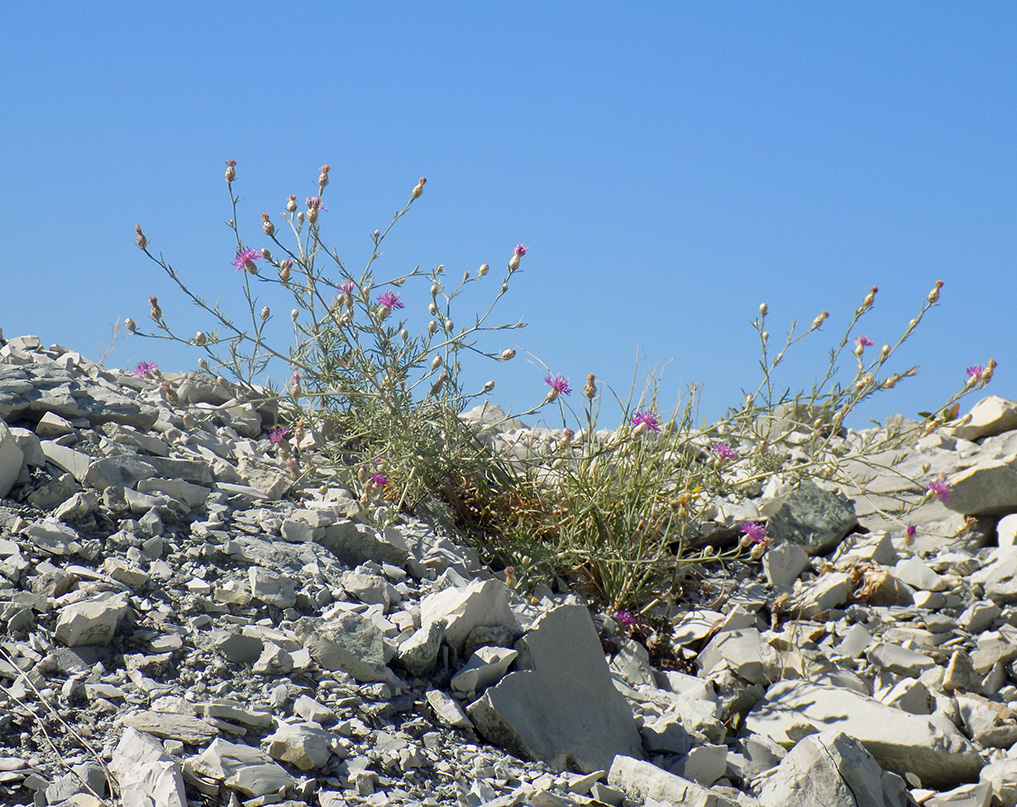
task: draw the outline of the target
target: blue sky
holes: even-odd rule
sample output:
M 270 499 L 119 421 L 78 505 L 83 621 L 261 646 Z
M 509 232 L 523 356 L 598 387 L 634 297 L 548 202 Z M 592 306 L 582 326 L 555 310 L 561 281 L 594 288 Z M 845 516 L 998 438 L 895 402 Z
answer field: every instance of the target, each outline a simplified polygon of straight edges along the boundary
M 517 347 L 517 360 L 473 367 L 477 385 L 494 378 L 493 400 L 518 411 L 544 398 L 543 369 L 527 353 L 572 379 L 575 399 L 589 371 L 624 393 L 633 377 L 664 363 L 661 409 L 693 383 L 702 384 L 701 415 L 711 420 L 759 382 L 757 339 L 749 323 L 765 300 L 773 342 L 791 325 L 830 311 L 824 330 L 800 345 L 776 378 L 779 387 L 809 387 L 869 286 L 880 286 L 876 307 L 859 328 L 878 345 L 896 340 L 937 278 L 945 281 L 941 302 L 891 366 L 922 365 L 922 375 L 865 406 L 860 416 L 877 418 L 934 407 L 964 383 L 964 367 L 995 357 L 1000 363 L 991 391 L 1016 398 L 1013 312 L 1017 291 L 1017 10 L 1013 3 L 474 3 L 30 3 L 6 8 L 0 62 L 0 229 L 4 236 L 0 326 L 7 337 L 31 333 L 97 358 L 117 318 L 147 319 L 147 297 L 156 293 L 170 322 L 185 333 L 209 326 L 134 245 L 135 223 L 196 290 L 239 315 L 242 301 L 234 268 L 223 160 L 237 159 L 241 230 L 260 248 L 260 211 L 278 216 L 288 195 L 311 196 L 321 163 L 333 165 L 323 232 L 353 267 L 367 260 L 371 231 L 386 224 L 420 175 L 428 178 L 425 195 L 393 233 L 378 276 L 444 263 L 452 277 L 490 262 L 492 292 L 517 241 L 531 248 L 503 303 L 504 320 L 526 319 L 530 327 L 485 342 L 490 349 Z M 190 370 L 197 357 L 182 347 L 122 337 L 105 363 L 112 367 L 153 360 L 164 370 Z M 408 304 L 426 306 L 426 289 L 406 290 Z M 285 320 L 286 299 L 264 298 Z

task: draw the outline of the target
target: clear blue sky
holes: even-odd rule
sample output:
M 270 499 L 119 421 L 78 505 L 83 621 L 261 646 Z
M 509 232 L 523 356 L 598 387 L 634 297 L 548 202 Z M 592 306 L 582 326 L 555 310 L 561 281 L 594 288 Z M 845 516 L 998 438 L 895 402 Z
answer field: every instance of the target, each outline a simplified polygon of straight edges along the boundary
M 527 350 L 572 380 L 576 400 L 588 371 L 626 390 L 637 354 L 648 365 L 666 361 L 662 405 L 691 383 L 703 383 L 702 415 L 712 419 L 759 382 L 757 342 L 749 323 L 765 300 L 774 341 L 790 323 L 830 310 L 829 322 L 777 379 L 781 386 L 808 386 L 870 284 L 880 286 L 876 307 L 861 330 L 881 345 L 898 337 L 937 278 L 945 280 L 942 301 L 893 367 L 922 364 L 922 374 L 863 410 L 871 418 L 933 407 L 964 382 L 964 368 L 993 356 L 1001 363 L 991 391 L 1015 399 L 1017 261 L 1017 4 L 751 2 L 567 3 L 142 3 L 9 3 L 0 22 L 0 227 L 4 248 L 0 287 L 0 325 L 7 337 L 31 333 L 97 358 L 113 321 L 128 316 L 146 324 L 149 294 L 157 294 L 171 323 L 185 333 L 209 326 L 134 245 L 135 223 L 196 290 L 240 314 L 239 275 L 235 275 L 223 160 L 237 159 L 241 230 L 260 248 L 260 211 L 278 216 L 289 193 L 311 196 L 320 164 L 333 165 L 323 231 L 353 267 L 367 259 L 370 231 L 385 225 L 420 175 L 428 178 L 425 195 L 393 234 L 378 274 L 445 263 L 452 277 L 488 261 L 492 290 L 517 241 L 531 248 L 502 308 L 506 321 L 522 317 L 531 325 L 485 346 L 518 348 L 519 359 L 475 368 L 477 386 L 490 377 L 498 383 L 492 399 L 518 411 L 543 398 L 542 368 L 525 360 Z M 123 337 L 106 363 L 111 367 L 153 360 L 164 370 L 189 370 L 197 356 L 182 348 Z M 290 303 L 265 298 L 285 321 Z

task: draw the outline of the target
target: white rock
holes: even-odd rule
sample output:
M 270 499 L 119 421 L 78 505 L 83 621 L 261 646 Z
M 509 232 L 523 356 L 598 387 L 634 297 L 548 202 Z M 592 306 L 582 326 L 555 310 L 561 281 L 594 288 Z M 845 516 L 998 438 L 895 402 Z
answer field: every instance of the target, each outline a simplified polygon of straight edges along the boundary
M 684 807 L 738 807 L 737 803 L 688 780 L 670 773 L 647 762 L 624 755 L 619 755 L 614 758 L 608 773 L 608 783 L 622 791 L 631 799 L 639 803 L 645 803 L 650 799 L 659 800 Z
M 154 807 L 188 807 L 181 765 L 167 753 L 159 742 L 150 736 L 131 727 L 126 727 L 108 767 L 116 777 L 124 804 L 144 804 L 146 797 Z
M 20 475 L 25 458 L 24 453 L 20 447 L 17 440 L 5 423 L 0 419 L 0 498 L 7 497 Z

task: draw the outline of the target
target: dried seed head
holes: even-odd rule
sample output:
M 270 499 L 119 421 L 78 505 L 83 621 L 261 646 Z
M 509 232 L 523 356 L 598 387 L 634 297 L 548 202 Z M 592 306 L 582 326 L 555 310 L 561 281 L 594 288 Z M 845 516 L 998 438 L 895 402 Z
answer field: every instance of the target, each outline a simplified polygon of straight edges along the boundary
M 409 340 L 409 332 L 406 328 L 402 328 L 400 332 L 400 337 L 404 342 Z
M 986 385 L 992 379 L 995 369 L 998 365 L 996 361 L 991 357 L 982 373 L 982 380 Z
M 891 347 L 889 344 L 885 344 L 881 349 L 881 355 L 884 360 L 889 356 L 891 351 Z
M 136 243 L 139 248 L 143 250 L 147 249 L 147 239 L 143 233 L 140 224 L 136 224 L 135 228 L 136 232 Z
M 443 324 L 443 326 L 446 332 L 452 332 L 454 325 L 453 321 L 450 319 L 446 319 Z
M 862 308 L 867 309 L 871 307 L 874 303 L 875 296 L 878 291 L 879 290 L 877 286 L 871 286 L 869 294 L 865 297 L 862 304 Z
M 438 309 L 437 304 L 433 302 L 429 304 L 428 309 L 429 313 L 433 316 L 438 313 Z
M 432 284 L 429 291 L 432 299 L 435 299 L 440 290 L 439 284 Z
M 420 177 L 417 184 L 414 187 L 411 192 L 411 198 L 414 200 L 418 199 L 422 194 L 424 186 L 427 181 L 425 177 Z
M 438 369 L 443 363 L 443 358 L 439 355 L 433 358 L 431 365 L 432 370 Z
M 587 376 L 586 383 L 584 387 L 584 394 L 588 399 L 593 400 L 596 396 L 597 393 L 596 378 L 595 374 L 591 373 Z
M 124 324 L 129 333 L 136 333 L 136 324 L 133 319 L 129 317 L 125 319 Z
M 197 363 L 202 370 L 209 371 L 209 366 L 207 360 L 203 357 L 199 358 Z
M 264 211 L 261 215 L 263 223 L 263 230 L 267 236 L 272 236 L 275 232 L 275 228 L 271 221 L 268 213 Z
M 299 309 L 295 308 L 291 310 L 291 318 L 295 323 L 299 316 Z
M 331 169 L 330 165 L 326 164 L 321 166 L 319 178 L 318 177 L 319 192 L 325 188 L 329 183 L 329 178 L 328 174 Z
M 157 297 L 153 295 L 149 297 L 150 309 L 150 315 L 152 319 L 158 321 L 162 318 L 163 314 L 158 302 Z
M 271 261 L 272 257 L 270 251 L 266 248 L 262 248 L 261 252 L 261 256 L 263 260 Z

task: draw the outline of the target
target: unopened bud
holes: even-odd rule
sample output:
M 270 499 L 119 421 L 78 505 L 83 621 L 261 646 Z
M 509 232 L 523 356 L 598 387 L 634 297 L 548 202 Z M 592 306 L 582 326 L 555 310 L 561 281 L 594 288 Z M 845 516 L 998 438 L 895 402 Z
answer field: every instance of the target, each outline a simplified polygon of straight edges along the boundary
M 409 340 L 409 333 L 407 329 L 403 328 L 400 332 L 400 337 L 404 342 Z
M 268 319 L 270 316 L 270 310 L 268 306 L 264 306 L 261 310 L 260 314 L 263 321 Z
M 495 382 L 493 380 L 489 380 L 484 384 L 483 389 L 483 393 L 488 393 L 493 390 L 495 386 Z
M 440 355 L 434 357 L 431 363 L 432 370 L 436 370 L 438 368 L 442 365 L 443 361 L 442 357 Z
M 468 281 L 470 276 L 469 270 L 465 270 L 467 271 L 464 271 L 462 282 L 464 283 Z
M 768 312 L 768 306 L 765 302 L 760 304 L 759 309 L 760 316 L 765 318 Z
M 136 243 L 139 248 L 143 250 L 147 249 L 147 239 L 143 233 L 140 224 L 136 224 L 135 228 L 136 232 Z
M 295 323 L 299 316 L 299 309 L 295 308 L 291 310 L 291 318 Z
M 227 168 L 225 172 L 225 178 L 228 184 L 230 184 L 235 180 L 236 176 L 235 168 L 236 160 L 230 159 L 226 161 Z
M 307 212 L 307 219 L 310 224 L 313 225 L 317 223 L 319 214 L 319 210 L 316 206 L 315 208 L 310 208 Z
M 332 169 L 330 165 L 326 164 L 321 166 L 320 173 L 318 180 L 319 189 L 323 189 L 328 185 L 329 181 L 328 173 Z
M 150 310 L 150 315 L 152 319 L 157 321 L 161 319 L 163 315 L 156 296 L 150 296 L 149 301 L 151 307 Z
M 983 383 L 987 384 L 992 379 L 995 369 L 998 365 L 996 361 L 992 358 L 990 358 L 985 369 L 984 369 L 981 375 Z
M 436 298 L 436 297 L 440 290 L 439 284 L 432 284 L 429 291 L 432 299 Z
M 206 359 L 202 357 L 203 358 L 199 358 L 197 363 L 202 370 L 208 371 L 209 367 Z
M 510 360 L 516 356 L 517 350 L 510 348 L 505 350 L 499 355 L 498 360 L 501 361 L 506 361 Z
M 381 234 L 379 229 L 376 229 L 373 233 L 373 238 L 374 238 L 376 242 L 380 237 Z
M 272 257 L 270 251 L 266 248 L 262 248 L 261 252 L 261 256 L 264 260 L 271 261 Z
M 864 352 L 865 345 L 863 343 L 859 342 L 856 346 L 853 352 L 857 357 L 861 358 Z
M 754 561 L 759 560 L 763 556 L 768 546 L 764 543 L 759 543 L 754 545 L 750 551 L 750 559 Z
M 428 334 L 432 336 L 436 333 L 438 329 L 438 325 L 436 321 L 432 320 L 428 323 L 427 328 Z
M 198 331 L 195 335 L 193 340 L 196 345 L 201 346 L 205 345 L 207 341 L 207 338 L 204 332 Z
M 291 259 L 285 259 L 280 264 L 279 273 L 280 281 L 284 283 L 288 282 L 290 278 L 293 263 Z
M 488 272 L 490 268 L 488 264 L 484 263 L 478 268 L 477 272 L 477 276 L 481 277 L 485 276 Z
M 863 301 L 862 308 L 865 309 L 870 308 L 874 303 L 875 296 L 878 291 L 879 290 L 877 286 L 871 286 L 869 294 L 865 297 Z
M 762 340 L 764 344 L 768 342 L 769 335 L 769 331 L 764 331 L 762 334 Z
M 881 356 L 885 359 L 890 355 L 891 347 L 888 343 L 881 348 Z
M 508 263 L 507 267 L 509 272 L 511 273 L 517 270 L 520 264 L 520 260 L 519 255 L 513 254 Z
M 273 236 L 275 232 L 275 228 L 271 221 L 268 213 L 264 211 L 261 215 L 263 223 L 263 230 L 267 236 Z
M 429 304 L 428 309 L 429 312 L 432 316 L 438 314 L 438 309 L 437 304 L 433 302 Z
M 829 316 L 829 312 L 824 310 L 813 320 L 812 325 L 812 329 L 817 329 L 821 327 L 825 321 Z
M 286 210 L 291 213 L 295 213 L 297 210 L 297 206 L 296 195 L 290 194 L 286 205 Z
M 453 321 L 450 319 L 446 319 L 443 324 L 443 326 L 446 332 L 452 332 L 454 325 Z
M 424 186 L 427 181 L 425 177 L 420 177 L 417 184 L 414 187 L 411 192 L 411 198 L 415 200 L 419 198 L 422 194 Z
M 930 304 L 935 303 L 939 300 L 940 294 L 940 289 L 944 286 L 944 281 L 941 280 L 937 280 L 933 288 L 930 292 L 927 298 Z
M 584 387 L 584 394 L 588 399 L 593 400 L 596 396 L 597 393 L 596 378 L 594 373 L 588 374 L 586 383 Z
M 136 325 L 135 321 L 131 318 L 125 318 L 124 324 L 129 333 L 136 333 Z
M 296 215 L 297 220 L 299 225 L 302 225 L 305 219 L 305 215 L 303 211 L 298 211 Z

